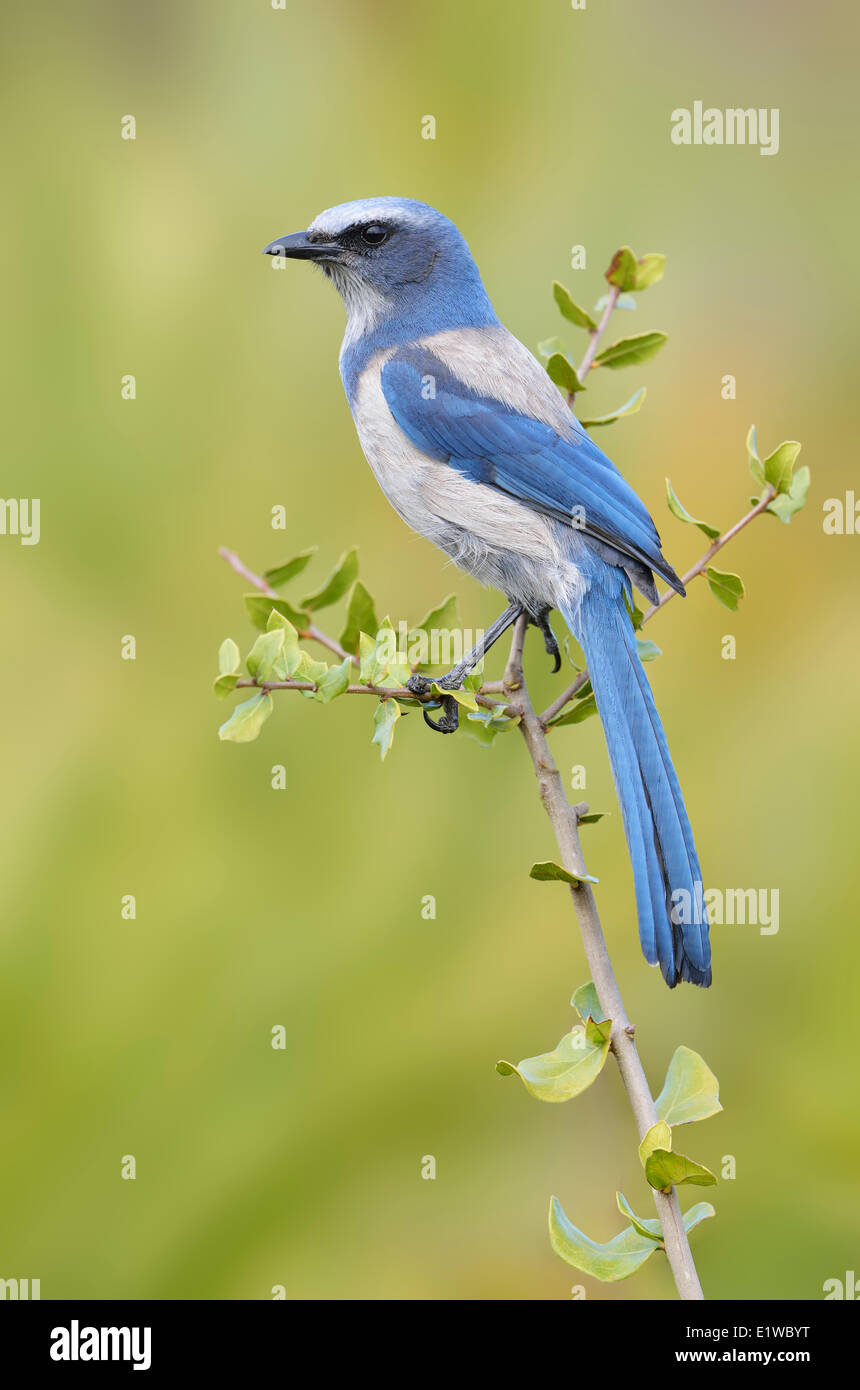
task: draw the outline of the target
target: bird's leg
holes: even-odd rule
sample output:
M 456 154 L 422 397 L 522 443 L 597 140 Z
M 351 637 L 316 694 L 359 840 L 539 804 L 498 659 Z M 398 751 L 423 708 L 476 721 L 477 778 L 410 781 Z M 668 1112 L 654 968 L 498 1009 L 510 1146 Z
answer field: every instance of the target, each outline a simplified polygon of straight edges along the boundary
M 417 673 L 412 676 L 407 683 L 408 688 L 419 695 L 428 693 L 432 684 L 436 684 L 443 688 L 456 689 L 460 687 L 466 675 L 470 673 L 495 643 L 523 612 L 521 604 L 513 603 L 491 625 L 471 650 L 465 654 L 461 661 L 446 674 L 435 678 L 429 678 Z
M 540 612 L 534 619 L 530 617 L 529 621 L 539 628 L 544 638 L 546 652 L 554 659 L 553 674 L 557 674 L 561 667 L 561 657 L 558 643 L 552 630 L 549 620 L 549 614 L 551 610 L 547 607 Z
M 444 689 L 459 689 L 466 675 L 479 663 L 494 644 L 519 617 L 523 611 L 522 605 L 513 602 L 491 625 L 475 645 L 452 670 L 440 677 L 432 679 L 416 673 L 411 676 L 406 687 L 417 694 L 427 694 L 434 683 Z M 459 708 L 453 697 L 445 697 L 443 703 L 444 713 L 438 722 L 432 720 L 426 710 L 421 710 L 426 723 L 437 732 L 452 733 L 458 728 Z

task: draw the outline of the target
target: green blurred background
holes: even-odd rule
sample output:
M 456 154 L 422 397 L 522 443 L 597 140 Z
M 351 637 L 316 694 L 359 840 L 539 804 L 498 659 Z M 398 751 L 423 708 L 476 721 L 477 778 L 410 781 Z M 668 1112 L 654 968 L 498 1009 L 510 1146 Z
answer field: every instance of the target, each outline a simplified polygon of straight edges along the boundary
M 655 1090 L 678 1042 L 699 1049 L 720 1077 L 725 1113 L 685 1133 L 682 1147 L 713 1168 L 734 1154 L 738 1176 L 714 1190 L 718 1216 L 692 1237 L 704 1288 L 714 1298 L 813 1298 L 858 1261 L 856 1028 L 857 537 L 824 535 L 821 503 L 856 483 L 855 315 L 849 229 L 856 221 L 855 70 L 847 5 L 639 3 L 493 0 L 343 0 L 112 4 L 23 6 L 8 11 L 2 98 L 7 130 L 3 496 L 41 497 L 42 543 L 0 539 L 4 611 L 0 1146 L 0 1277 L 41 1277 L 43 1297 L 267 1298 L 278 1283 L 294 1298 L 565 1299 L 580 1281 L 592 1298 L 675 1296 L 664 1261 L 613 1288 L 582 1279 L 550 1251 L 545 1228 L 550 1193 L 598 1240 L 620 1230 L 615 1188 L 649 1213 L 632 1122 L 615 1068 L 571 1105 L 541 1106 L 493 1063 L 546 1050 L 570 1027 L 569 992 L 588 976 L 566 893 L 528 880 L 529 864 L 555 852 L 521 741 L 441 740 L 410 717 L 384 766 L 370 743 L 371 702 L 347 699 L 328 709 L 283 696 L 257 744 L 237 748 L 215 738 L 227 707 L 210 694 L 218 644 L 229 633 L 247 647 L 241 583 L 217 557 L 224 543 L 259 570 L 318 543 L 309 588 L 353 542 L 382 611 L 413 619 L 456 586 L 467 626 L 486 625 L 500 605 L 405 528 L 383 500 L 360 453 L 336 371 L 343 307 L 319 275 L 300 265 L 275 274 L 259 249 L 333 203 L 383 192 L 420 198 L 444 209 L 466 233 L 502 320 L 529 345 L 566 329 L 549 296 L 553 277 L 591 306 L 618 244 L 668 254 L 667 276 L 616 329 L 664 328 L 671 340 L 656 362 L 590 383 L 589 414 L 648 384 L 645 410 L 600 437 L 657 517 L 670 559 L 687 569 L 704 539 L 665 512 L 665 474 L 691 511 L 727 527 L 748 504 L 744 435 L 754 420 L 764 449 L 797 437 L 814 477 L 808 508 L 787 527 L 764 517 L 725 554 L 748 588 L 737 616 L 698 586 L 652 626 L 664 656 L 650 668 L 710 885 L 780 889 L 780 933 L 714 928 L 715 987 L 669 993 L 640 957 L 619 815 L 583 832 L 611 950 Z M 781 152 L 672 146 L 668 113 L 694 102 L 781 108 Z M 596 720 L 554 736 L 561 769 L 585 764 L 591 805 L 616 809 L 600 730 Z M 537 696 L 548 701 L 559 688 L 534 634 L 526 652 Z M 586 244 L 588 270 L 570 270 L 570 247 Z M 288 507 L 287 533 L 270 529 L 273 505 Z M 737 376 L 737 401 L 720 399 L 722 374 Z M 137 637 L 137 661 L 119 660 L 125 633 Z M 120 1180 L 122 1155 L 136 1155 L 137 1180 Z M 120 139 L 122 115 L 137 117 L 137 141 Z M 270 789 L 275 763 L 288 767 L 288 790 Z M 720 659 L 723 634 L 736 634 L 737 660 Z M 124 373 L 137 376 L 137 400 L 120 399 Z M 422 895 L 437 896 L 436 921 L 421 919 Z M 437 1158 L 437 1180 L 420 1179 L 423 1154 Z M 137 920 L 120 918 L 125 893 L 137 895 Z M 419 137 L 423 115 L 436 116 L 436 141 Z M 269 1045 L 274 1024 L 288 1030 L 284 1052 Z

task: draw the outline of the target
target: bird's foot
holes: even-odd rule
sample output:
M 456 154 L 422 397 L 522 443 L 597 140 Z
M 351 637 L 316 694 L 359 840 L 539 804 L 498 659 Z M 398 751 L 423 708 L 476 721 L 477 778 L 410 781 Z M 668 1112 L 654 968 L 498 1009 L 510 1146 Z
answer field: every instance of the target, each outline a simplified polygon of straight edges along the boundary
M 553 675 L 561 669 L 561 656 L 559 646 L 549 622 L 549 609 L 547 608 L 534 618 L 528 620 L 541 631 L 543 635 L 547 654 L 553 658 Z
M 433 730 L 444 734 L 453 733 L 457 730 L 459 722 L 459 705 L 450 695 L 441 698 L 443 713 L 438 721 L 431 718 L 427 708 L 422 708 L 422 715 L 426 724 Z M 417 673 L 413 674 L 407 682 L 406 687 L 416 695 L 423 696 L 429 694 L 434 684 L 443 689 L 457 689 L 461 683 L 460 677 L 454 672 L 450 672 L 445 675 L 432 680 Z
M 430 693 L 433 684 L 444 690 L 450 690 L 457 689 L 461 686 L 463 673 L 455 668 L 444 675 L 437 677 L 427 677 L 415 672 L 406 683 L 406 688 L 418 695 L 426 695 Z
M 422 709 L 422 713 L 425 723 L 434 731 L 444 734 L 450 734 L 457 731 L 459 723 L 459 706 L 456 700 L 451 696 L 447 696 L 442 699 L 443 714 L 438 721 L 432 719 L 427 709 Z

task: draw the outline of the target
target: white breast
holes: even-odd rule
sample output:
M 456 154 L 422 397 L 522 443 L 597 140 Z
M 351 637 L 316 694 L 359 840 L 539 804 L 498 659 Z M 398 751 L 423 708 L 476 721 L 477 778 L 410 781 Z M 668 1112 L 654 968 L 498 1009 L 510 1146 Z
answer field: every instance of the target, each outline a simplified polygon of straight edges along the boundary
M 449 464 L 429 458 L 413 445 L 394 420 L 381 389 L 381 370 L 396 348 L 377 353 L 360 376 L 353 404 L 353 415 L 363 451 L 383 491 L 405 523 L 453 557 L 456 563 L 481 580 L 500 588 L 511 597 L 531 602 L 536 597 L 557 607 L 556 595 L 578 585 L 567 531 L 539 513 L 490 486 L 471 481 Z M 503 329 L 458 331 L 430 336 L 417 344 L 433 351 L 463 381 L 482 393 L 504 399 L 515 408 L 547 420 L 554 428 L 569 429 L 569 415 L 554 387 L 527 350 Z M 505 348 L 506 371 L 499 365 L 496 349 Z M 512 373 L 511 343 L 519 350 Z M 495 343 L 493 335 L 502 333 L 507 341 Z M 538 371 L 536 380 L 528 362 Z

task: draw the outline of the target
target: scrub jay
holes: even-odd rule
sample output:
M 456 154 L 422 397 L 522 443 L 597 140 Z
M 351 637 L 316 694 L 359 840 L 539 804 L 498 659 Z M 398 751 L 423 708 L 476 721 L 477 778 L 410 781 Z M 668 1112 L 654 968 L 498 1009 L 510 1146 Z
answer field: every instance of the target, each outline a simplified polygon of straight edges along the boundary
M 436 544 L 464 570 L 507 595 L 509 606 L 475 650 L 441 682 L 453 690 L 492 642 L 523 613 L 543 630 L 549 651 L 557 653 L 547 617 L 556 607 L 583 648 L 604 732 L 633 868 L 641 945 L 648 963 L 658 964 L 670 988 L 683 979 L 705 987 L 712 981 L 707 922 L 679 923 L 672 894 L 685 889 L 688 903 L 701 903 L 699 863 L 683 799 L 626 607 L 633 586 L 656 603 L 655 572 L 682 595 L 684 587 L 662 554 L 657 530 L 643 503 L 575 418 L 537 360 L 497 319 L 467 244 L 451 220 L 414 199 L 380 197 L 343 204 L 322 212 L 307 229 L 269 244 L 265 253 L 312 261 L 334 282 L 346 305 L 347 323 L 339 360 L 342 379 L 363 451 L 386 496 L 407 525 Z M 444 733 L 456 726 L 450 711 L 438 726 Z

